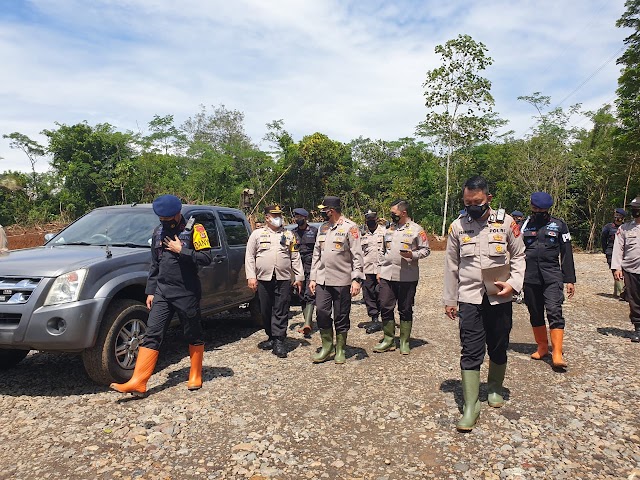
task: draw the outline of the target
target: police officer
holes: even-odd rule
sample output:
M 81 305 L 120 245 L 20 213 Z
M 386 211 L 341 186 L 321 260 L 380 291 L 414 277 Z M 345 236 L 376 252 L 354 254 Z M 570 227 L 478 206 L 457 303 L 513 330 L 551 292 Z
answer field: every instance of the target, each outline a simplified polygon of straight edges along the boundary
M 621 208 L 617 208 L 614 212 L 613 222 L 606 224 L 603 228 L 601 235 L 601 244 L 602 250 L 606 257 L 608 265 L 611 270 L 614 277 L 614 296 L 619 297 L 624 288 L 624 282 L 620 280 L 615 280 L 615 271 L 612 267 L 612 255 L 615 236 L 619 228 L 624 222 L 626 211 Z
M 152 260 L 146 287 L 147 300 L 146 304 L 150 311 L 147 323 L 147 330 L 141 345 L 138 350 L 133 376 L 128 382 L 121 384 L 112 383 L 111 388 L 119 392 L 142 396 L 146 395 L 146 385 L 155 368 L 166 325 L 176 312 L 183 327 L 184 335 L 188 341 L 191 364 L 189 379 L 187 385 L 189 390 L 199 389 L 202 385 L 202 366 L 204 347 L 200 310 L 201 285 L 198 275 L 198 267 L 209 265 L 212 261 L 208 236 L 203 226 L 195 223 L 192 217 L 186 222 L 181 213 L 182 205 L 180 199 L 172 195 L 162 195 L 155 199 L 152 206 L 161 223 L 153 232 L 151 254 Z
M 384 235 L 384 243 L 379 258 L 380 302 L 384 336 L 380 343 L 373 348 L 374 353 L 395 350 L 395 332 L 394 309 L 397 303 L 400 321 L 400 352 L 407 356 L 410 352 L 409 342 L 413 319 L 413 305 L 419 277 L 419 260 L 428 256 L 430 252 L 427 236 L 423 228 L 411 220 L 409 203 L 405 200 L 396 200 L 391 204 L 390 215 L 392 223 Z
M 460 339 L 462 346 L 460 363 L 464 401 L 463 415 L 456 427 L 461 431 L 472 430 L 480 413 L 479 390 L 481 365 L 485 355 L 485 343 L 490 358 L 487 387 L 489 405 L 497 408 L 503 406 L 502 387 L 506 370 L 509 337 L 512 326 L 512 294 L 521 290 L 525 268 L 524 247 L 518 226 L 513 219 L 502 210 L 495 211 L 489 206 L 493 195 L 489 194 L 487 182 L 483 177 L 473 176 L 466 181 L 463 188 L 463 200 L 466 208 L 467 216 L 455 220 L 450 226 L 445 256 L 444 299 L 446 315 L 454 321 L 459 314 Z
M 553 203 L 552 196 L 545 192 L 534 192 L 530 198 L 532 214 L 527 218 L 522 226 L 522 230 L 526 251 L 526 268 L 524 284 L 525 303 L 528 307 L 535 340 L 537 344 L 537 351 L 530 356 L 534 359 L 543 359 L 549 352 L 544 313 L 546 309 L 552 345 L 552 365 L 557 368 L 567 368 L 562 353 L 565 322 L 562 313 L 562 304 L 564 300 L 563 286 L 566 282 L 567 298 L 572 298 L 575 292 L 576 278 L 569 230 L 564 221 L 550 215 L 548 211 Z
M 385 230 L 385 226 L 379 225 L 377 212 L 370 209 L 365 213 L 365 224 L 362 229 L 362 233 L 361 244 L 363 253 L 364 269 L 365 278 L 362 285 L 362 291 L 368 315 L 372 323 L 364 324 L 366 333 L 369 334 L 382 330 L 382 326 L 379 320 L 380 309 L 379 298 L 379 281 L 377 277 L 379 270 L 379 256 L 382 249 Z
M 283 228 L 283 222 L 282 211 L 278 205 L 269 205 L 264 208 L 266 226 L 252 232 L 248 240 L 245 257 L 245 268 L 248 285 L 253 291 L 257 291 L 260 303 L 260 307 L 265 329 L 268 339 L 261 347 L 266 350 L 271 349 L 274 354 L 281 358 L 287 358 L 287 351 L 284 342 L 287 330 L 292 278 L 297 291 L 301 292 L 304 273 L 295 235 L 290 231 Z
M 517 210 L 514 210 L 510 215 L 519 226 L 521 226 L 524 220 L 524 214 L 521 212 Z
M 308 224 L 308 211 L 303 208 L 297 208 L 293 210 L 294 220 L 298 226 L 292 230 L 297 242 L 304 271 L 304 281 L 302 285 L 302 292 L 300 296 L 303 313 L 304 325 L 299 331 L 306 336 L 310 335 L 312 328 L 312 322 L 315 299 L 308 288 L 314 247 L 318 230 L 317 228 Z
M 624 278 L 625 290 L 625 299 L 629 302 L 630 310 L 630 319 L 634 327 L 634 332 L 631 341 L 636 343 L 640 342 L 640 195 L 628 205 L 633 219 L 620 227 L 617 232 L 614 243 L 611 267 L 615 272 L 615 279 L 621 282 Z
M 0 226 L 0 253 L 6 253 L 9 251 L 8 246 L 8 242 L 6 234 L 1 224 Z
M 314 249 L 309 288 L 316 297 L 317 320 L 322 342 L 322 350 L 312 358 L 314 363 L 324 362 L 334 353 L 333 336 L 333 323 L 335 326 L 336 338 L 334 362 L 338 364 L 346 363 L 345 349 L 350 322 L 351 297 L 359 295 L 363 278 L 363 258 L 359 230 L 356 224 L 342 215 L 341 202 L 339 198 L 334 196 L 325 196 L 322 203 L 318 207 L 325 222 L 320 227 Z M 332 311 L 335 317 L 332 321 Z

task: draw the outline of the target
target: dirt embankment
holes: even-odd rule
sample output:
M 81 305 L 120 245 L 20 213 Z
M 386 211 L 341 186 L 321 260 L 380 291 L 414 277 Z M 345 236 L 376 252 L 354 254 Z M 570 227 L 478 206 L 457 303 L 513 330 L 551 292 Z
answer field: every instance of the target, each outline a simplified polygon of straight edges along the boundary
M 4 228 L 7 236 L 9 250 L 13 250 L 44 245 L 44 235 L 47 233 L 57 233 L 66 225 L 61 223 L 51 223 L 47 224 L 26 227 L 18 225 L 12 225 Z

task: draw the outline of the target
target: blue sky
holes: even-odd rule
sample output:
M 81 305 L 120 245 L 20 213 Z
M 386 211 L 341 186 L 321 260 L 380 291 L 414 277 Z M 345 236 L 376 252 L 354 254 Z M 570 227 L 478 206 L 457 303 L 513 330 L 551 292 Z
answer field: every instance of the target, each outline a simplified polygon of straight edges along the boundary
M 415 127 L 426 114 L 422 87 L 426 71 L 439 65 L 433 48 L 464 32 L 486 44 L 495 63 L 484 73 L 492 82 L 497 111 L 521 137 L 533 123 L 533 108 L 516 97 L 539 91 L 552 97 L 553 107 L 604 65 L 598 73 L 561 104 L 567 106 L 579 102 L 589 111 L 614 100 L 619 70 L 614 58 L 628 32 L 614 26 L 624 9 L 624 0 L 486 0 L 482 1 L 442 0 L 359 1 L 355 0 L 180 0 L 50 0 L 30 1 L 6 0 L 0 13 L 0 135 L 18 131 L 42 142 L 41 130 L 55 128 L 54 122 L 72 124 L 86 120 L 91 124 L 108 122 L 123 130 L 143 131 L 154 115 L 173 114 L 178 125 L 199 110 L 199 105 L 219 105 L 245 112 L 246 132 L 260 145 L 267 122 L 281 118 L 296 140 L 318 131 L 345 142 L 360 136 L 390 140 L 414 135 Z M 0 170 L 29 170 L 27 159 L 0 138 Z M 44 159 L 36 167 L 42 171 L 48 167 Z M 582 118 L 575 118 L 574 124 L 588 126 Z

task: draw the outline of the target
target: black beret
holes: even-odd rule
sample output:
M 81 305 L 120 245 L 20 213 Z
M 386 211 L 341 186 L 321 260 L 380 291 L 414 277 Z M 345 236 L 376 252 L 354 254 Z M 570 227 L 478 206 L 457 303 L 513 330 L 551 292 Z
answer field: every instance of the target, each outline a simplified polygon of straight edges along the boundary
M 553 199 L 550 194 L 540 191 L 532 194 L 530 200 L 532 205 L 538 208 L 546 210 L 550 208 L 553 204 Z

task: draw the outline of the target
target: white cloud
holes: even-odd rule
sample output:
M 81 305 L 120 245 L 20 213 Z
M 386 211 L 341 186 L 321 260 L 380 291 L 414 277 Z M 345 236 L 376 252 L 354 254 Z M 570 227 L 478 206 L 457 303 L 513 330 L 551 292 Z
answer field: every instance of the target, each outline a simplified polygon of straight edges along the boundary
M 413 135 L 415 126 L 425 115 L 421 86 L 427 70 L 438 65 L 433 46 L 465 32 L 487 45 L 495 64 L 488 70 L 499 115 L 510 120 L 510 128 L 522 134 L 531 123 L 532 108 L 515 98 L 538 90 L 558 102 L 581 83 L 621 46 L 625 33 L 613 25 L 624 9 L 623 0 L 577 1 L 524 1 L 492 0 L 484 2 L 449 1 L 342 2 L 338 0 L 265 2 L 261 0 L 224 1 L 97 0 L 90 3 L 78 0 L 61 0 L 26 4 L 20 11 L 0 11 L 0 55 L 3 65 L 3 78 L 0 84 L 0 133 L 19 131 L 39 139 L 40 130 L 54 128 L 54 121 L 70 124 L 85 120 L 92 124 L 107 121 L 122 129 L 139 130 L 155 115 L 174 114 L 178 123 L 197 112 L 199 105 L 223 104 L 245 112 L 247 133 L 258 143 L 268 122 L 281 117 L 296 139 L 319 130 L 343 142 L 360 136 L 389 139 Z M 562 105 L 582 102 L 593 110 L 614 96 L 619 68 L 612 62 Z M 6 141 L 0 139 L 0 169 L 26 169 L 30 166 L 18 151 L 10 150 Z

